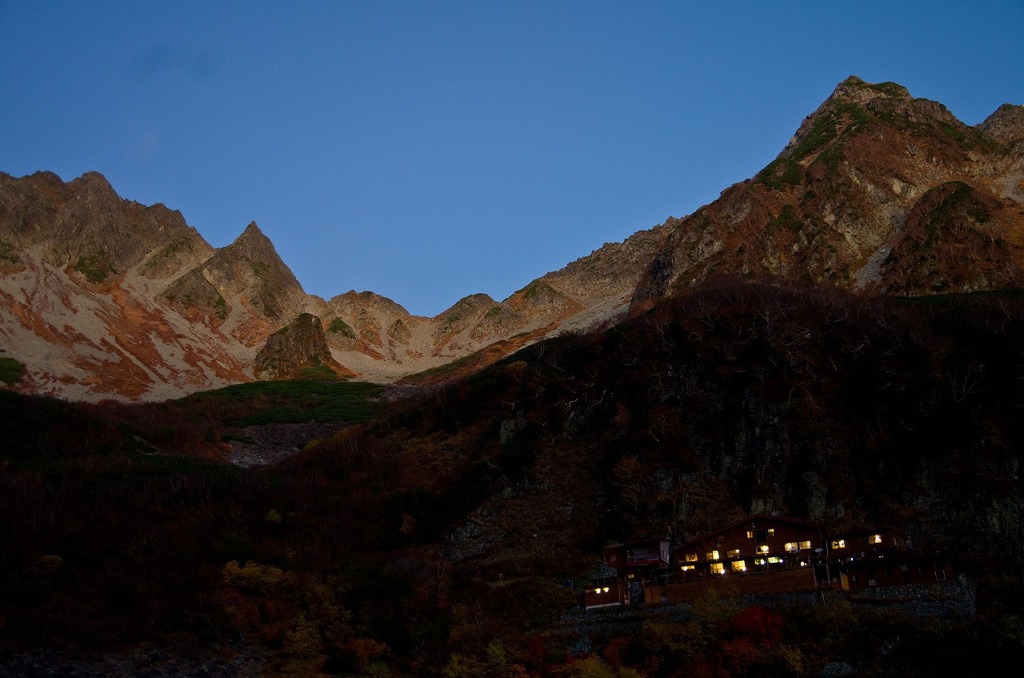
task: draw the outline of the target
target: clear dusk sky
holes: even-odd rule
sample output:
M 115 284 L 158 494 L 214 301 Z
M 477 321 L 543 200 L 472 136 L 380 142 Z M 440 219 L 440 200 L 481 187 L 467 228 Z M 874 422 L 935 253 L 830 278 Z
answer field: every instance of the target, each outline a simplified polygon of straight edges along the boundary
M 802 121 L 848 75 L 903 84 L 916 96 L 940 101 L 965 123 L 977 124 L 1004 102 L 1024 103 L 1024 1 L 853 1 L 775 2 L 514 1 L 138 2 L 0 0 L 0 170 L 16 176 L 49 169 L 68 181 L 89 170 L 101 171 L 124 198 L 176 208 L 214 247 L 227 245 L 255 219 L 308 292 L 328 298 L 351 289 L 376 291 L 421 315 L 435 315 L 468 293 L 485 292 L 500 300 L 534 279 L 598 248 L 710 202 L 727 186 L 751 176 L 775 157 Z

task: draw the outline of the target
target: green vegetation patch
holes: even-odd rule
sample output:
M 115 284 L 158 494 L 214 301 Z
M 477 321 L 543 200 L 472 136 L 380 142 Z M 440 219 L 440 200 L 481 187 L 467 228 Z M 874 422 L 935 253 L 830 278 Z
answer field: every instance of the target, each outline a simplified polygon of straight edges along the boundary
M 303 374 L 310 378 L 297 380 L 257 382 L 233 385 L 220 389 L 197 393 L 182 399 L 183 403 L 223 408 L 220 414 L 223 421 L 242 426 L 270 423 L 342 422 L 361 423 L 373 419 L 381 411 L 378 400 L 384 389 L 378 384 L 339 381 L 333 372 L 324 366 L 307 369 Z
M 180 253 L 186 250 L 192 251 L 193 247 L 189 239 L 185 238 L 177 238 L 160 249 L 143 267 L 147 270 L 153 270 Z
M 0 380 L 6 384 L 12 385 L 18 382 L 26 372 L 25 365 L 15 359 L 8 357 L 0 357 Z
M 299 379 L 305 381 L 335 381 L 340 380 L 338 376 L 332 369 L 327 366 L 320 364 L 321 357 L 315 355 L 313 358 L 315 364 L 311 367 L 303 368 L 299 373 Z
M 794 208 L 790 203 L 783 207 L 778 216 L 773 216 L 769 218 L 769 225 L 773 227 L 781 227 L 796 231 L 800 229 L 803 223 L 796 213 Z
M 909 95 L 908 89 L 894 82 L 889 81 L 887 82 L 873 84 L 865 83 L 863 84 L 870 89 L 892 97 L 902 98 Z
M 472 364 L 480 358 L 477 352 L 469 355 L 461 357 L 453 361 L 431 368 L 422 371 L 401 379 L 402 383 L 415 383 L 432 377 L 448 375 L 456 372 L 465 366 Z
M 980 223 L 988 221 L 991 215 L 986 207 L 978 200 L 972 187 L 962 181 L 955 181 L 945 185 L 953 190 L 931 210 L 931 218 L 946 221 L 952 220 L 958 213 L 963 212 Z
M 255 275 L 260 276 L 267 273 L 271 272 L 272 268 L 269 264 L 263 262 L 259 262 L 250 260 L 251 269 Z
M 997 148 L 999 144 L 989 137 L 977 129 L 964 125 L 943 121 L 939 123 L 939 129 L 941 133 L 957 142 L 962 147 L 973 150 L 986 151 L 991 151 Z
M 95 283 L 102 282 L 115 272 L 114 266 L 110 260 L 109 256 L 104 250 L 93 254 L 81 256 L 74 265 L 74 270 L 85 276 L 88 281 Z
M 940 230 L 951 228 L 967 217 L 979 223 L 986 223 L 991 216 L 989 211 L 984 204 L 979 201 L 972 187 L 965 183 L 958 181 L 954 181 L 933 189 L 929 192 L 950 191 L 947 195 L 935 204 L 928 213 L 926 226 L 927 234 L 923 246 L 926 250 L 934 246 L 938 240 Z
M 554 290 L 547 283 L 536 281 L 527 286 L 522 291 L 524 298 L 529 300 L 534 298 L 541 294 L 549 293 L 554 293 Z
M 20 260 L 13 246 L 8 242 L 0 240 L 0 262 L 5 262 L 13 264 L 17 264 Z
M 823 114 L 814 121 L 809 132 L 797 145 L 787 157 L 778 158 L 763 169 L 757 176 L 757 181 L 775 189 L 797 185 L 802 175 L 800 161 L 820 151 L 820 157 L 829 156 L 828 163 L 834 169 L 842 155 L 838 145 L 825 148 L 834 142 L 841 141 L 860 125 L 870 121 L 873 115 L 861 107 L 852 103 L 835 106 L 833 111 Z
M 757 178 L 757 183 L 762 183 L 774 189 L 780 189 L 786 186 L 793 186 L 799 183 L 801 175 L 801 169 L 798 163 L 792 159 L 792 157 L 777 159 L 764 168 L 759 174 Z
M 355 338 L 355 333 L 351 327 L 342 319 L 340 317 L 332 319 L 327 331 L 349 338 Z
M 25 395 L 0 389 L 0 427 L 3 431 L 3 443 L 0 447 L 0 460 L 17 462 L 21 465 L 44 467 L 55 459 L 67 456 L 69 449 L 79 454 L 105 454 L 116 450 L 122 439 L 118 431 L 88 410 L 57 399 Z M 0 358 L 0 368 L 7 374 L 9 358 Z
M 218 293 L 217 297 L 214 301 L 214 312 L 217 317 L 222 320 L 226 318 L 228 311 L 227 304 L 224 298 Z

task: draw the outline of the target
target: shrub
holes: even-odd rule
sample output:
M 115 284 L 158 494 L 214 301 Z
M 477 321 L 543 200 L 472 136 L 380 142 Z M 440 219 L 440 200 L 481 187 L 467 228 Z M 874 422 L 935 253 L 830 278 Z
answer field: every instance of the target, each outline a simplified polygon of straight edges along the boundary
M 76 262 L 73 268 L 85 277 L 89 282 L 96 283 L 103 282 L 107 277 L 115 272 L 112 262 L 106 252 L 101 251 L 94 254 L 81 256 Z
M 18 382 L 26 372 L 25 365 L 15 359 L 7 357 L 0 357 L 0 380 L 8 385 L 12 385 Z

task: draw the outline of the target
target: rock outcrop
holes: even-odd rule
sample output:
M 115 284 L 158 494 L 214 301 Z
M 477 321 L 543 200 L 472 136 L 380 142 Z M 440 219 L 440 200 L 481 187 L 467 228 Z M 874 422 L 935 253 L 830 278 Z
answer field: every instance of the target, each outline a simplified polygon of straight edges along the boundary
M 991 137 L 1005 144 L 1010 144 L 1024 139 L 1024 105 L 1013 105 L 1008 103 L 1001 106 L 983 122 L 978 125 L 979 129 Z
M 309 313 L 302 313 L 286 326 L 270 335 L 263 346 L 256 355 L 254 373 L 258 379 L 273 379 L 298 375 L 303 368 L 318 367 L 323 365 L 332 366 L 334 362 L 319 318 Z

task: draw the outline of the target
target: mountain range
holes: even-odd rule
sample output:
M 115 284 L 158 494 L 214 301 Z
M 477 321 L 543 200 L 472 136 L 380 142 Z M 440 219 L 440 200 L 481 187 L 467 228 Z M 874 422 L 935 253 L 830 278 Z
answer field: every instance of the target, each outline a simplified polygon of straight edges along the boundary
M 562 333 L 614 324 L 661 301 L 723 277 L 831 286 L 868 296 L 914 296 L 1022 287 L 1024 276 L 1024 106 L 1003 105 L 977 127 L 964 124 L 939 103 L 913 97 L 897 83 L 872 84 L 850 76 L 804 121 L 786 147 L 756 176 L 725 189 L 719 199 L 692 213 L 604 247 L 532 282 L 499 303 L 483 293 L 466 297 L 434 318 L 414 316 L 396 302 L 371 292 L 348 292 L 326 300 L 307 293 L 254 222 L 229 246 L 215 250 L 175 211 L 160 204 L 145 206 L 120 198 L 103 176 L 91 172 L 67 183 L 46 171 L 20 178 L 0 174 L 0 357 L 25 368 L 12 385 L 19 391 L 82 400 L 161 400 L 238 382 L 294 376 L 309 368 L 326 368 L 340 377 L 379 382 L 444 379 L 474 371 L 541 339 Z
M 1020 280 L 1024 196 L 1024 107 L 1004 105 L 976 128 L 960 123 L 938 103 L 912 98 L 903 87 L 849 78 L 805 122 L 775 160 L 698 211 L 603 248 L 529 284 L 503 302 L 471 295 L 435 318 L 419 318 L 376 294 L 350 292 L 326 301 L 307 294 L 254 223 L 230 246 L 215 250 L 172 209 L 123 201 L 98 173 L 65 183 L 52 174 L 0 178 L 0 381 L 27 393 L 0 392 L 0 675 L 348 675 L 537 676 L 818 675 L 956 675 L 1006 670 L 1024 650 L 1024 482 L 1024 290 Z M 605 576 L 601 547 L 638 540 L 685 542 L 757 513 L 816 523 L 835 535 L 884 528 L 905 536 L 913 557 L 890 566 L 915 565 L 927 584 L 865 591 L 740 595 L 727 574 L 690 603 L 579 611 L 580 589 Z M 933 553 L 957 561 L 957 581 L 929 580 Z M 963 614 L 942 605 L 952 589 L 965 592 Z M 366 379 L 426 386 L 387 389 Z M 163 402 L 159 398 L 253 379 Z

